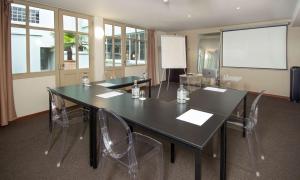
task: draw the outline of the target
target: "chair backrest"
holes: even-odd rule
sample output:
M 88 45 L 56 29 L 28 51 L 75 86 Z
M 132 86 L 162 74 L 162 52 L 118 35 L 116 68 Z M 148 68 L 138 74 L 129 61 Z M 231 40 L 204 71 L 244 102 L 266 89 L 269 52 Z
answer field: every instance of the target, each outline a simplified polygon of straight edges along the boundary
M 259 93 L 259 94 L 254 100 L 251 106 L 251 107 L 248 119 L 249 120 L 247 125 L 250 130 L 252 129 L 256 126 L 258 119 L 258 107 L 259 101 L 263 95 L 265 91 L 266 90 L 264 90 Z
M 100 124 L 102 139 L 103 142 L 106 150 L 112 158 L 119 159 L 123 157 L 125 155 L 129 153 L 130 155 L 129 159 L 135 161 L 136 156 L 135 158 L 133 143 L 133 138 L 132 133 L 129 127 L 125 121 L 120 117 L 114 113 L 105 109 L 101 108 L 103 109 L 99 109 L 99 116 Z M 135 163 L 137 162 L 132 162 Z
M 57 95 L 52 92 L 51 88 L 47 87 L 47 91 L 49 92 L 51 99 L 51 104 L 52 122 L 55 121 L 60 120 L 61 122 L 68 123 L 68 118 L 66 109 L 64 100 L 61 96 Z

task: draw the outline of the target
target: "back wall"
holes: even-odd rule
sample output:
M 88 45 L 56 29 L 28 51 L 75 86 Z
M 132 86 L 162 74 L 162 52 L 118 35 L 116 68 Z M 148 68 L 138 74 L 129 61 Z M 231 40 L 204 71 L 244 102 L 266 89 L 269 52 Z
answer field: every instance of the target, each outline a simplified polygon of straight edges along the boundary
M 250 91 L 258 92 L 262 90 L 266 90 L 266 93 L 276 95 L 282 96 L 289 97 L 290 89 L 290 73 L 289 69 L 293 66 L 300 66 L 300 28 L 290 27 L 288 29 L 287 48 L 287 52 L 288 70 L 257 69 L 239 68 L 229 68 L 221 67 L 221 75 L 226 74 L 236 76 L 241 76 L 243 79 L 236 85 L 238 89 L 244 89 Z M 279 22 L 265 22 L 261 23 L 258 23 L 232 26 L 203 29 L 190 30 L 186 31 L 174 32 L 176 34 L 182 35 L 186 35 L 188 39 L 187 38 L 188 49 L 187 53 L 188 57 L 188 72 L 196 73 L 197 71 L 198 44 L 199 38 L 199 34 L 218 32 L 225 28 L 239 29 L 240 28 L 260 26 L 265 26 L 276 23 L 281 23 Z

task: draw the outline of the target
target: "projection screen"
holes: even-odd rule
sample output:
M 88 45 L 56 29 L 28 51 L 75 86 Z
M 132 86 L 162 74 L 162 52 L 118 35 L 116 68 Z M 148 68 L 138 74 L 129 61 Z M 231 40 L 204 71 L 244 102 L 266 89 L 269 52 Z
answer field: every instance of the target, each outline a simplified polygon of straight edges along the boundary
M 285 24 L 284 26 L 280 26 L 248 29 L 228 31 L 224 31 L 223 33 L 223 67 L 257 68 L 283 69 L 287 69 L 287 27 Z

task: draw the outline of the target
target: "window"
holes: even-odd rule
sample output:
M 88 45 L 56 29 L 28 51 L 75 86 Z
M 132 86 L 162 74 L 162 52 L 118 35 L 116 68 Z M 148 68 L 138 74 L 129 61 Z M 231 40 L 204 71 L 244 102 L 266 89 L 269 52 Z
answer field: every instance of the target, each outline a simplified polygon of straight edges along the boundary
M 126 27 L 126 65 L 130 66 L 133 65 L 142 65 L 146 64 L 146 50 L 147 52 L 146 45 L 146 35 L 145 30 L 130 27 Z
M 13 74 L 36 72 L 54 71 L 55 67 L 55 41 L 54 18 L 54 11 L 30 6 L 21 4 L 12 4 L 11 13 L 11 36 L 12 44 L 11 42 L 12 50 L 12 70 Z M 29 17 L 25 16 L 29 13 Z
M 105 67 L 121 67 L 122 65 L 122 27 L 120 26 L 108 24 L 105 24 Z
M 112 22 L 108 22 L 104 24 L 105 38 L 105 67 L 122 67 L 124 61 L 126 66 L 141 65 L 146 65 L 147 41 L 146 30 L 142 29 L 131 27 L 126 26 L 119 23 Z
M 63 15 L 63 22 L 64 40 L 63 38 L 64 46 L 64 69 L 67 70 L 76 69 L 77 67 L 77 62 L 78 64 L 78 68 L 81 69 L 85 68 L 89 68 L 89 33 L 88 35 L 89 29 L 89 23 L 88 19 L 73 17 L 74 16 Z

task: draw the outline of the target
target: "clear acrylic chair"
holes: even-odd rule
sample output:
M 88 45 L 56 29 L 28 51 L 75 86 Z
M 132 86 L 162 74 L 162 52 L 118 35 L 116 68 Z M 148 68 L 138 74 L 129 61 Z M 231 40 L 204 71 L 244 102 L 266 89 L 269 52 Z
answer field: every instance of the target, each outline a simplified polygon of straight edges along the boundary
M 141 178 L 143 175 L 141 169 L 147 166 L 147 173 L 151 171 L 151 175 L 150 179 L 157 180 L 163 180 L 164 172 L 163 167 L 163 153 L 162 144 L 158 141 L 154 139 L 136 132 L 131 132 L 130 128 L 123 119 L 114 113 L 101 108 L 99 111 L 99 116 L 101 132 L 101 154 L 100 163 L 101 179 L 108 179 L 104 177 L 104 166 L 109 160 L 113 160 L 121 165 L 121 169 L 125 169 L 129 176 L 130 180 L 144 179 L 146 178 Z
M 82 140 L 86 130 L 88 124 L 89 112 L 87 109 L 79 108 L 74 109 L 70 110 L 67 110 L 64 99 L 60 96 L 53 93 L 52 93 L 51 89 L 47 87 L 48 92 L 51 98 L 51 108 L 52 106 L 51 113 L 52 117 L 50 121 L 49 128 L 49 133 L 50 131 L 48 146 L 46 152 L 45 150 L 45 155 L 48 155 L 49 152 L 55 143 L 54 132 L 55 129 L 60 127 L 61 131 L 62 131 L 61 136 L 61 143 L 60 156 L 59 160 L 56 167 L 60 167 L 63 160 L 64 159 L 65 147 L 68 134 L 68 130 L 70 126 L 71 125 L 80 123 L 84 123 L 84 125 L 83 129 L 80 134 L 80 140 Z
M 259 94 L 254 100 L 251 106 L 250 112 L 248 117 L 245 119 L 246 125 L 245 124 L 246 134 L 246 141 L 247 139 L 249 153 L 252 167 L 254 171 L 256 176 L 259 178 L 260 174 L 258 166 L 258 160 L 264 160 L 265 158 L 263 150 L 261 145 L 260 138 L 256 129 L 256 127 L 258 120 L 258 107 L 259 101 L 263 95 L 265 91 L 264 90 L 259 93 Z M 234 127 L 242 128 L 244 127 L 243 122 L 244 118 L 234 118 L 234 121 L 227 121 L 228 126 L 232 125 Z M 215 136 L 213 140 L 213 157 L 216 157 L 216 150 L 218 145 L 217 140 L 218 138 Z

